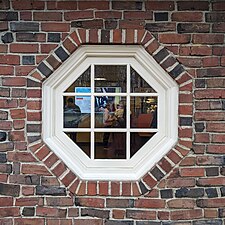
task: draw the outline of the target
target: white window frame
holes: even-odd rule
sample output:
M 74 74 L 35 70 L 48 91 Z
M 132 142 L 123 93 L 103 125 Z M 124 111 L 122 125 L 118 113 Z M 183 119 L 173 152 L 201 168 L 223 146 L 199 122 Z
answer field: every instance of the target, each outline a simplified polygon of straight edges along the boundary
M 142 46 L 126 45 L 110 45 L 106 46 L 100 45 L 83 45 L 74 54 L 43 83 L 43 140 L 70 169 L 82 179 L 89 180 L 137 180 L 151 169 L 176 143 L 178 138 L 178 85 L 145 50 Z M 130 65 L 137 71 L 139 75 L 151 85 L 157 93 L 145 93 L 145 95 L 154 96 L 158 96 L 158 124 L 157 129 L 149 129 L 145 131 L 157 132 L 131 159 L 127 149 L 127 159 L 93 159 L 94 141 L 91 142 L 91 159 L 70 139 L 64 132 L 74 130 L 90 131 L 90 128 L 73 128 L 63 128 L 63 99 L 64 91 L 91 65 L 91 75 L 93 78 L 94 69 L 93 64 L 104 65 L 128 65 L 128 71 Z M 104 128 L 94 128 L 94 120 L 92 120 L 91 128 L 92 134 L 95 130 L 104 131 Z M 129 124 L 127 128 L 116 129 L 111 131 L 130 131 Z M 138 93 L 127 94 L 127 102 L 131 96 L 138 96 Z M 77 95 L 77 93 L 68 93 L 72 96 Z M 92 109 L 94 109 L 94 103 L 92 98 Z M 94 110 L 92 110 L 91 116 L 94 116 Z M 129 146 L 129 137 L 127 141 L 127 146 Z M 128 103 L 127 112 L 130 112 Z M 128 87 L 130 82 L 127 79 Z M 89 94 L 93 97 L 93 92 Z M 117 95 L 121 96 L 121 92 Z M 127 114 L 127 120 L 129 115 Z

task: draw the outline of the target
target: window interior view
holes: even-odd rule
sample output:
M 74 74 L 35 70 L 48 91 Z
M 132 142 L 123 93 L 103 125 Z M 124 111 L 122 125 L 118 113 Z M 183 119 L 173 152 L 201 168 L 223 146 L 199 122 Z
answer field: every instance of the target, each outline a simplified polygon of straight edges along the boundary
M 112 159 L 128 159 L 134 156 L 137 151 L 157 133 L 157 116 L 158 94 L 151 86 L 133 67 L 127 64 L 125 65 L 92 65 L 85 71 L 67 88 L 63 94 L 63 114 L 64 112 L 63 130 L 70 139 L 90 158 L 95 160 Z

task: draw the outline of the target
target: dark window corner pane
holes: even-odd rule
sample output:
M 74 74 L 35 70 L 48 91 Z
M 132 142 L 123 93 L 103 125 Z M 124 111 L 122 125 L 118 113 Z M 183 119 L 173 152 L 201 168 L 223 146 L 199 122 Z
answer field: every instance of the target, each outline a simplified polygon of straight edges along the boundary
M 91 144 L 90 137 L 90 132 L 65 132 L 68 137 L 85 153 L 89 158 L 90 156 L 90 142 Z
M 156 133 L 138 132 L 131 132 L 130 135 L 130 153 L 131 157 L 143 147 Z

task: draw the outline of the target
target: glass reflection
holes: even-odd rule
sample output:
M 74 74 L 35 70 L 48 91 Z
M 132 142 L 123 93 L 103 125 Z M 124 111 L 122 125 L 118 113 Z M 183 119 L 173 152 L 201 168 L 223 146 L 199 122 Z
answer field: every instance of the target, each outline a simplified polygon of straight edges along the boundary
M 156 93 L 156 91 L 141 77 L 131 66 L 131 93 Z
M 91 81 L 90 77 L 91 71 L 91 67 L 89 67 L 83 74 L 76 79 L 74 83 L 67 88 L 65 92 L 79 92 L 76 90 L 80 89 L 78 90 L 88 93 L 86 92 L 90 92 L 90 88 L 91 84 L 90 79 Z M 83 88 L 81 87 L 89 87 L 85 89 L 85 88 L 81 89 Z
M 70 139 L 77 145 L 78 145 L 83 152 L 89 157 L 90 157 L 90 132 L 65 132 Z
M 126 159 L 126 133 L 124 132 L 96 132 L 95 135 L 95 159 Z M 105 139 L 106 137 L 107 139 L 107 145 L 104 144 L 106 144 Z
M 135 97 L 131 97 L 130 101 L 131 117 L 131 128 L 157 128 L 157 97 L 151 97 L 137 96 Z
M 131 132 L 130 135 L 131 135 L 130 138 L 130 152 L 131 158 L 140 148 L 141 150 L 141 147 L 151 139 L 156 133 L 149 133 L 143 132 L 139 131 L 141 132 Z
M 91 100 L 90 96 L 77 96 L 73 97 L 69 96 L 64 96 L 64 128 L 90 128 L 90 124 L 91 112 L 90 107 L 91 109 Z
M 127 66 L 109 65 L 95 65 L 95 92 L 100 93 L 115 93 L 126 92 L 126 72 Z
M 95 127 L 98 128 L 125 128 L 126 126 L 126 97 L 116 96 L 96 96 L 95 99 Z

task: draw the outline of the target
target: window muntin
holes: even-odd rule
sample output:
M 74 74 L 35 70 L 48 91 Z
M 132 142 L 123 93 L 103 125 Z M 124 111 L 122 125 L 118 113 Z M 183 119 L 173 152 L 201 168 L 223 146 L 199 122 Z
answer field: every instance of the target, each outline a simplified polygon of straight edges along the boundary
M 157 120 L 158 116 L 157 109 L 157 93 L 129 64 L 121 65 L 99 65 L 91 64 L 91 66 L 74 81 L 65 91 L 63 95 L 64 103 L 64 126 L 63 130 L 74 143 L 88 156 L 92 159 L 119 159 L 128 160 L 154 135 L 150 133 L 157 133 Z M 82 128 L 88 128 L 85 130 L 92 134 L 87 136 L 85 132 L 82 134 Z M 134 129 L 139 129 L 136 133 Z M 136 78 L 136 83 L 133 82 Z M 67 128 L 70 128 L 69 133 Z M 76 134 L 79 130 L 79 135 Z M 131 148 L 131 143 L 134 146 Z
M 43 137 L 45 142 L 55 153 L 60 158 L 65 162 L 68 167 L 82 179 L 95 180 L 137 180 L 153 167 L 174 145 L 177 141 L 178 107 L 178 87 L 176 83 L 154 60 L 141 46 L 98 46 L 93 45 L 89 46 L 82 46 L 74 54 L 43 83 Z M 151 93 L 151 96 L 157 95 L 158 121 L 156 133 L 133 155 L 131 153 L 130 159 L 106 159 L 91 159 L 67 136 L 66 132 L 71 132 L 71 128 L 63 128 L 63 100 L 62 96 L 74 96 L 74 93 L 64 91 L 77 80 L 92 64 L 99 65 L 130 65 L 149 84 L 151 84 L 156 93 Z M 76 131 L 78 132 L 89 132 L 90 128 L 83 128 Z M 138 133 L 138 128 L 132 128 L 132 133 Z M 90 148 L 94 149 L 94 142 L 90 142 Z M 134 93 L 134 96 L 144 95 L 142 93 Z M 123 129 L 116 129 L 116 132 L 123 132 Z M 125 141 L 131 143 L 130 138 Z M 93 106 L 95 101 L 90 101 Z M 126 110 L 130 113 L 130 108 Z M 101 132 L 101 128 L 98 128 L 99 132 Z

